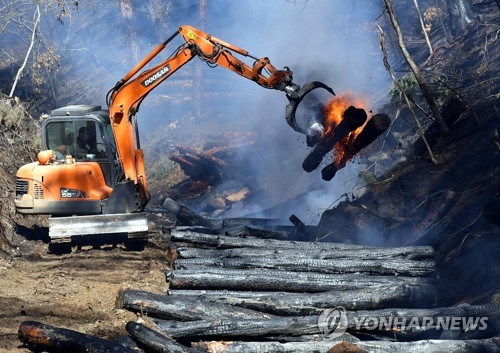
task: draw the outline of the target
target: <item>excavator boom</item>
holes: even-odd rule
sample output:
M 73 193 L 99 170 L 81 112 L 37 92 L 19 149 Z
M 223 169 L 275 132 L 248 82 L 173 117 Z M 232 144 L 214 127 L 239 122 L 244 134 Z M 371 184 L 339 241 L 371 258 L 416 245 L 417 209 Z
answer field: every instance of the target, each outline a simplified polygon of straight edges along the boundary
M 296 122 L 295 113 L 298 105 L 306 94 L 317 88 L 325 89 L 334 96 L 333 90 L 325 84 L 315 81 L 301 87 L 293 82 L 293 72 L 288 68 L 276 69 L 267 57 L 258 58 L 241 48 L 190 26 L 182 26 L 164 42 L 155 48 L 115 84 L 106 96 L 109 112 L 98 106 L 82 105 L 65 107 L 54 110 L 42 124 L 42 139 L 46 150 L 39 154 L 38 161 L 21 167 L 17 174 L 16 197 L 15 203 L 17 211 L 24 214 L 49 214 L 53 216 L 50 221 L 49 234 L 53 244 L 67 245 L 76 237 L 86 237 L 92 234 L 120 234 L 124 233 L 144 235 L 147 231 L 147 220 L 143 211 L 150 198 L 145 172 L 143 152 L 140 145 L 136 115 L 142 102 L 148 94 L 193 58 L 198 57 L 212 67 L 219 66 L 256 83 L 264 88 L 283 91 L 290 102 L 286 110 L 286 121 L 296 131 L 305 133 Z M 144 68 L 167 48 L 171 41 L 180 35 L 185 41 L 164 60 L 150 68 Z M 244 62 L 243 58 L 253 59 L 251 66 Z

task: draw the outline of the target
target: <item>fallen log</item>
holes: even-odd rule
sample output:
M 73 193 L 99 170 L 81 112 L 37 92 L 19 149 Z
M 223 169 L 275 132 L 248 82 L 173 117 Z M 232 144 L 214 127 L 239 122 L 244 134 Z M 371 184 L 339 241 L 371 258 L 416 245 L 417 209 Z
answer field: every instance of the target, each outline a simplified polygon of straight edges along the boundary
M 265 248 L 238 248 L 218 250 L 212 249 L 204 249 L 188 247 L 178 247 L 177 250 L 180 258 L 186 259 L 193 258 L 212 258 L 216 259 L 229 258 L 249 258 L 253 257 L 262 258 L 266 257 L 271 258 L 278 258 L 282 257 L 286 258 L 307 259 L 318 259 L 329 260 L 327 259 L 365 260 L 369 261 L 374 260 L 390 260 L 415 261 L 419 260 L 426 261 L 434 261 L 434 250 L 430 247 L 415 247 L 385 248 L 368 248 L 358 249 L 354 251 L 351 249 L 283 249 L 273 248 L 269 249 Z
M 175 269 L 182 269 L 193 270 L 211 267 L 233 269 L 263 269 L 280 270 L 296 272 L 313 272 L 329 274 L 356 273 L 362 273 L 382 276 L 387 275 L 396 275 L 418 277 L 431 276 L 434 272 L 434 261 L 391 260 L 387 259 L 381 260 L 371 260 L 343 259 L 339 260 L 335 259 L 312 259 L 280 256 L 271 258 L 267 257 L 258 257 L 257 256 L 244 258 L 213 258 L 209 257 L 203 258 L 181 259 L 176 260 L 175 265 Z
M 305 292 L 320 292 L 336 290 L 340 291 L 349 290 L 371 290 L 375 288 L 388 288 L 399 285 L 433 286 L 433 280 L 429 278 L 386 276 L 373 276 L 358 274 L 325 274 L 301 272 L 278 271 L 263 269 L 240 270 L 234 269 L 220 269 L 209 268 L 200 270 L 176 270 L 173 276 L 170 272 L 165 273 L 172 289 L 217 289 L 240 290 Z
M 165 209 L 172 213 L 183 225 L 195 226 L 196 225 L 214 229 L 216 228 L 220 228 L 220 224 L 216 221 L 205 218 L 199 215 L 193 211 L 189 208 L 181 204 L 170 198 L 166 198 L 162 205 Z
M 441 353 L 445 352 L 452 353 L 469 353 L 473 352 L 490 353 L 494 353 L 500 351 L 500 338 L 496 337 L 491 339 L 459 341 L 461 340 L 426 340 L 410 342 L 363 341 L 353 343 L 343 341 L 339 343 L 336 339 L 310 342 L 291 342 L 287 343 L 271 342 L 242 342 L 244 341 L 193 342 L 192 346 L 202 349 L 203 352 L 212 353 L 246 353 L 250 352 L 269 353 L 283 352 L 292 353 L 306 353 L 310 352 L 321 353 L 368 353 Z
M 174 340 L 154 330 L 147 327 L 142 324 L 134 322 L 128 322 L 126 325 L 126 329 L 128 333 L 138 341 L 145 346 L 150 350 L 156 353 L 188 353 L 192 351 L 190 349 L 178 343 Z
M 378 309 L 391 306 L 411 308 L 425 307 L 434 305 L 436 298 L 436 289 L 432 286 L 417 286 L 400 285 L 388 288 L 373 288 L 368 291 L 353 290 L 347 291 L 334 291 L 315 293 L 269 292 L 230 291 L 224 290 L 217 291 L 195 290 L 172 290 L 169 295 L 183 298 L 196 296 L 199 300 L 239 306 L 272 314 L 288 316 L 297 315 L 319 315 L 325 309 L 340 306 L 350 310 Z
M 252 248 L 277 249 L 316 250 L 314 251 L 327 250 L 341 250 L 359 251 L 363 250 L 370 251 L 380 249 L 376 247 L 362 245 L 335 243 L 317 242 L 291 241 L 270 239 L 244 238 L 239 238 L 220 235 L 211 235 L 188 231 L 178 231 L 174 229 L 171 232 L 171 240 L 174 241 L 182 242 L 227 249 L 232 248 L 241 248 L 245 247 Z M 430 255 L 434 253 L 432 247 L 411 247 L 410 249 L 420 252 L 424 252 Z M 407 251 L 409 250 L 401 247 L 402 251 Z
M 136 351 L 120 344 L 94 336 L 67 329 L 52 326 L 33 321 L 25 321 L 20 324 L 18 331 L 18 337 L 20 341 L 32 350 L 37 351 L 87 353 L 85 352 L 102 353 L 137 353 Z
M 168 319 L 184 321 L 205 320 L 223 318 L 238 318 L 242 319 L 271 318 L 271 315 L 261 312 L 234 306 L 227 304 L 205 301 L 198 298 L 162 295 L 152 293 L 143 291 L 131 290 L 121 290 L 118 295 L 116 302 L 116 308 L 125 309 L 147 314 L 149 316 Z

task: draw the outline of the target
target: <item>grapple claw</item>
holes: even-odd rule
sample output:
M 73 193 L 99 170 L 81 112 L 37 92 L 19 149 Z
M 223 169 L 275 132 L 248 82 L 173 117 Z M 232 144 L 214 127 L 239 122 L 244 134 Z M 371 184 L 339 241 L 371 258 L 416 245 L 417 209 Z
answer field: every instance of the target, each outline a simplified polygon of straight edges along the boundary
M 306 134 L 309 133 L 298 125 L 295 116 L 298 106 L 307 94 L 314 90 L 318 88 L 322 88 L 326 90 L 335 96 L 335 94 L 332 88 L 321 82 L 317 81 L 313 81 L 305 84 L 301 87 L 295 85 L 292 90 L 286 90 L 289 103 L 286 107 L 285 116 L 287 122 L 295 131 Z

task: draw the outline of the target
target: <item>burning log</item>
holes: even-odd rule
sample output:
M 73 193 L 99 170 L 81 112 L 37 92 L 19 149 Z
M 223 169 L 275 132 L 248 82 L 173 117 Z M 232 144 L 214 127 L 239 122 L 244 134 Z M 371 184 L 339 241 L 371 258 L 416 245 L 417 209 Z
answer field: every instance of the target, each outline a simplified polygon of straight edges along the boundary
M 20 341 L 31 349 L 37 351 L 62 352 L 69 352 L 82 353 L 86 352 L 101 353 L 136 353 L 136 351 L 120 344 L 94 336 L 67 329 L 52 326 L 33 321 L 25 321 L 19 326 L 18 335 Z
M 189 297 L 185 298 L 179 296 L 175 296 L 160 295 L 143 291 L 129 290 L 123 290 L 119 292 L 115 307 L 128 309 L 137 312 L 146 313 L 150 316 L 166 319 L 185 321 L 208 319 L 229 318 L 251 319 L 262 318 L 270 318 L 271 315 L 244 308 L 239 308 L 226 304 L 204 301 L 198 298 Z
M 396 275 L 418 277 L 429 276 L 434 273 L 434 261 L 388 260 L 370 260 L 366 261 L 355 259 L 327 259 L 329 260 L 290 257 L 279 256 L 272 258 L 264 257 L 232 258 L 219 259 L 215 258 L 206 258 L 178 259 L 175 264 L 177 269 L 201 269 L 209 267 L 225 268 L 230 269 L 270 269 L 297 272 L 312 272 L 330 274 L 353 273 L 361 273 L 379 275 Z
M 179 247 L 176 249 L 180 258 L 186 259 L 195 258 L 211 258 L 215 259 L 232 258 L 293 258 L 298 260 L 303 259 L 340 259 L 364 261 L 375 260 L 392 260 L 415 261 L 419 260 L 426 261 L 434 261 L 434 251 L 431 247 L 421 246 L 407 246 L 409 247 L 385 248 L 366 247 L 355 249 L 323 249 L 319 248 L 301 249 L 257 248 L 232 248 L 220 250 L 216 249 L 204 249 L 188 247 Z
M 187 353 L 192 352 L 192 350 L 178 343 L 174 340 L 168 337 L 139 323 L 133 322 L 128 322 L 126 325 L 126 329 L 129 334 L 146 347 L 153 352 L 162 353 Z
M 199 215 L 193 211 L 189 208 L 181 204 L 170 198 L 166 198 L 162 205 L 164 208 L 174 215 L 182 224 L 191 226 L 198 225 L 208 228 L 214 229 L 215 228 L 220 228 L 220 224 L 217 222 L 203 217 Z
M 312 152 L 304 159 L 302 166 L 306 172 L 311 172 L 317 168 L 321 163 L 323 157 L 333 149 L 334 145 L 346 138 L 349 133 L 355 130 L 363 125 L 367 119 L 367 115 L 364 110 L 351 106 L 344 112 L 342 121 L 335 127 L 332 134 L 328 134 L 320 141 L 316 145 Z
M 435 287 L 429 286 L 398 285 L 390 288 L 373 288 L 368 291 L 353 290 L 343 291 L 334 291 L 315 293 L 266 292 L 231 291 L 223 290 L 218 291 L 194 290 L 174 290 L 170 291 L 171 296 L 188 297 L 195 297 L 199 300 L 224 304 L 235 305 L 276 315 L 292 316 L 297 315 L 319 315 L 324 309 L 341 306 L 349 310 L 379 309 L 384 307 L 393 306 L 410 308 L 421 307 L 434 304 L 436 297 Z
M 167 273 L 167 278 L 170 282 L 170 289 L 216 289 L 270 291 L 315 292 L 322 292 L 336 290 L 342 291 L 349 290 L 371 290 L 375 288 L 387 288 L 404 284 L 410 285 L 433 286 L 433 280 L 428 278 L 401 277 L 391 276 L 373 276 L 357 274 L 326 274 L 257 269 L 246 270 L 205 268 L 201 270 L 176 270 L 174 275 Z
M 181 242 L 216 247 L 221 249 L 240 248 L 258 248 L 270 250 L 292 250 L 315 251 L 319 252 L 323 251 L 336 250 L 348 251 L 359 254 L 360 257 L 369 252 L 390 253 L 397 257 L 396 253 L 403 254 L 413 253 L 414 259 L 434 256 L 434 250 L 430 247 L 421 246 L 387 249 L 361 245 L 333 243 L 294 241 L 267 239 L 245 238 L 239 238 L 220 235 L 211 235 L 202 233 L 187 231 L 178 231 L 174 229 L 171 233 L 171 240 Z
M 343 153 L 339 158 L 335 158 L 334 162 L 328 165 L 322 169 L 322 178 L 327 181 L 331 180 L 335 175 L 337 171 L 346 166 L 347 162 L 358 153 L 377 139 L 381 134 L 387 130 L 392 120 L 385 114 L 376 114 L 369 120 L 363 130 L 359 133 L 351 144 L 345 144 Z
M 273 342 L 222 341 L 200 342 L 193 342 L 192 346 L 200 349 L 204 352 L 211 353 L 246 353 L 250 352 L 269 353 L 281 352 L 296 353 L 316 352 L 321 353 L 345 353 L 350 352 L 355 353 L 378 352 L 405 353 L 440 353 L 444 352 L 463 353 L 477 352 L 488 353 L 498 352 L 500 349 L 500 339 L 496 337 L 494 338 L 479 340 L 426 340 L 410 342 L 363 341 L 352 343 L 343 341 L 339 343 L 336 339 L 310 342 L 291 342 L 287 343 Z

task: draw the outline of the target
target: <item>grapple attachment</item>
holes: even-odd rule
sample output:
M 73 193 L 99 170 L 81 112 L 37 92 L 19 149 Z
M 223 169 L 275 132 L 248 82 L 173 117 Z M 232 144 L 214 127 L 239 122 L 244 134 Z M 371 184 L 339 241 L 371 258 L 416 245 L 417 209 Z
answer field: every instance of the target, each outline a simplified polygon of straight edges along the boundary
M 308 134 L 308 131 L 304 130 L 304 128 L 300 127 L 297 123 L 295 114 L 299 105 L 306 95 L 315 89 L 322 88 L 326 90 L 330 93 L 335 96 L 335 94 L 332 88 L 321 82 L 317 81 L 313 81 L 305 84 L 301 87 L 297 85 L 293 84 L 285 89 L 286 95 L 289 101 L 288 105 L 286 107 L 285 115 L 287 123 L 296 131 L 301 133 Z

